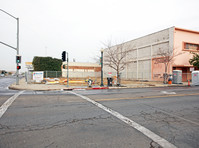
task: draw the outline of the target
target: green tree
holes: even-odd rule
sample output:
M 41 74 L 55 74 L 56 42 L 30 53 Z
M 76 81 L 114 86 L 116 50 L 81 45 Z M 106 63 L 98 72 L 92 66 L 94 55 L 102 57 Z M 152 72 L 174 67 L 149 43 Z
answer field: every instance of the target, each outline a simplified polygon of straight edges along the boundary
M 189 63 L 195 67 L 199 68 L 199 54 L 195 53 L 193 53 L 193 58 L 189 60 Z
M 61 71 L 62 60 L 60 59 L 58 59 L 50 57 L 36 57 L 38 56 L 34 57 L 33 61 L 32 63 L 35 71 Z

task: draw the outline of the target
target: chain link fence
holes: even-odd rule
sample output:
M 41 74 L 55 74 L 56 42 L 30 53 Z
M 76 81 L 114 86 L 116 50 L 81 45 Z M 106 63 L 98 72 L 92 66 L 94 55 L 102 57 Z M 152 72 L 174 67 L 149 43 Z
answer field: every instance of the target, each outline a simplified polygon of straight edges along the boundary
M 127 73 L 120 73 L 120 79 L 123 80 L 130 80 L 155 81 L 164 81 L 164 73 L 152 73 L 154 74 L 143 72 L 138 73 L 136 72 L 129 72 Z M 100 79 L 101 77 L 101 72 L 74 72 L 69 71 L 69 79 L 86 79 L 90 78 L 94 80 Z M 44 71 L 44 73 L 43 77 L 46 78 L 65 78 L 66 80 L 67 74 L 66 72 L 56 71 Z M 192 74 L 190 73 L 182 73 L 182 82 L 184 82 L 191 81 L 192 77 Z M 26 82 L 30 83 L 33 82 L 33 72 L 26 72 L 25 74 Z M 114 77 L 114 79 L 117 75 L 117 73 L 115 72 L 104 72 L 103 77 L 105 80 L 109 77 Z M 171 74 L 172 76 L 174 75 L 172 74 Z M 168 75 L 169 77 L 169 74 Z
M 86 79 L 91 78 L 96 81 L 101 77 L 101 72 L 79 72 L 69 71 L 69 79 Z M 43 78 L 47 79 L 51 78 L 50 79 L 52 78 L 65 79 L 67 78 L 67 72 L 57 71 L 44 71 Z M 26 72 L 25 74 L 26 82 L 29 83 L 34 83 L 33 77 L 33 73 L 35 72 Z
M 44 71 L 44 78 L 61 78 L 62 76 L 62 71 Z

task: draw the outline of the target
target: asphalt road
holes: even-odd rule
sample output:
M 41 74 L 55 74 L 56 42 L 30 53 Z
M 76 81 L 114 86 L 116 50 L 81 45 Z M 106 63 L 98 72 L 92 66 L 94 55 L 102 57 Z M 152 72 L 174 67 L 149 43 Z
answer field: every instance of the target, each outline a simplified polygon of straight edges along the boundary
M 180 87 L 158 88 L 121 89 L 111 90 L 86 90 L 66 92 L 64 91 L 52 91 L 48 92 L 42 91 L 25 91 L 18 95 L 19 91 L 6 90 L 7 86 L 9 80 L 2 84 L 0 78 L 0 104 L 1 108 L 0 112 L 2 115 L 0 118 L 0 147 L 7 148 L 13 147 L 20 148 L 26 147 L 31 148 L 51 147 L 84 148 L 105 148 L 109 147 L 118 148 L 141 148 L 164 147 L 168 147 L 169 144 L 171 147 L 188 148 L 199 148 L 199 87 Z M 8 107 L 6 111 L 5 101 L 9 100 L 8 104 L 11 99 L 15 99 Z M 154 135 L 159 137 L 154 138 Z M 4 107 L 4 113 L 2 109 Z M 162 144 L 166 146 L 160 146 Z

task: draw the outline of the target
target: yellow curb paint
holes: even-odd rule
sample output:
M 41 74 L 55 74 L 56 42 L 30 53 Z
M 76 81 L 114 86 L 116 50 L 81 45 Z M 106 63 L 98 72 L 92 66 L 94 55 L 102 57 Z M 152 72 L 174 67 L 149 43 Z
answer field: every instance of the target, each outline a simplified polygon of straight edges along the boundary
M 193 94 L 177 94 L 169 95 L 155 96 L 143 96 L 139 97 L 127 98 L 116 98 L 102 99 L 95 99 L 95 101 L 111 101 L 126 100 L 140 99 L 155 98 L 162 98 L 171 97 L 186 96 L 192 96 L 199 95 L 199 93 L 195 93 Z

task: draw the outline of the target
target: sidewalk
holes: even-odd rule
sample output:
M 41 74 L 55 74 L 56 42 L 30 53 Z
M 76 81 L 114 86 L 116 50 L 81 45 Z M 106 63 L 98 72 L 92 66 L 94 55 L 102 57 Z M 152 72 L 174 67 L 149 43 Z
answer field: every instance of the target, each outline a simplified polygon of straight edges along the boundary
M 19 81 L 19 85 L 16 85 L 15 83 L 9 86 L 9 89 L 20 90 L 29 90 L 42 91 L 59 90 L 66 90 L 81 89 L 85 89 L 89 90 L 94 89 L 112 89 L 129 88 L 138 88 L 155 87 L 163 87 L 180 86 L 188 86 L 188 83 L 186 82 L 182 84 L 164 84 L 161 82 L 149 82 L 131 81 L 128 83 L 121 83 L 123 84 L 122 87 L 109 87 L 103 86 L 105 87 L 95 86 L 91 87 L 93 88 L 89 88 L 86 86 L 71 86 L 67 87 L 66 85 L 54 84 L 28 84 L 25 82 L 25 78 L 23 78 Z

